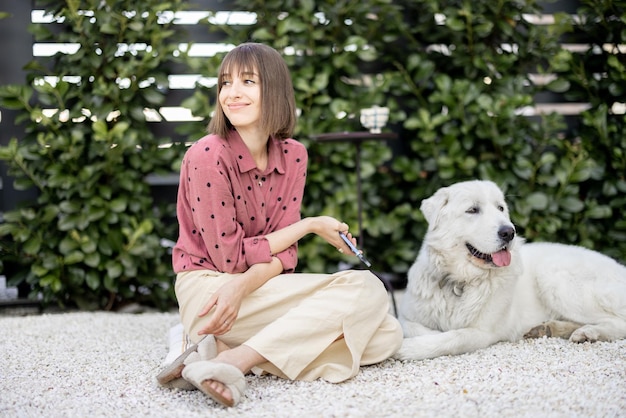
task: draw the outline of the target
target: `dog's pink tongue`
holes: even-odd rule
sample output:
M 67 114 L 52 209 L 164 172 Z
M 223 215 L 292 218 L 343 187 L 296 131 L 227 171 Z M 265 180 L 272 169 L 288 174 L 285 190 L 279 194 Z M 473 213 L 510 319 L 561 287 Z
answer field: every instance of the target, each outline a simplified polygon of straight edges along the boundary
M 492 260 L 495 265 L 500 267 L 507 266 L 510 264 L 511 260 L 511 256 L 510 252 L 506 249 L 502 250 L 492 254 Z

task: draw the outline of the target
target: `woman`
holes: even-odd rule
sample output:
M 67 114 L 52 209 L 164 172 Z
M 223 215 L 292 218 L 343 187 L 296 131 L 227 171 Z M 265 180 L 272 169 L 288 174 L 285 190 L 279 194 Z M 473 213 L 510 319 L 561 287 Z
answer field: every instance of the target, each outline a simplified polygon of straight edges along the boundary
M 295 98 L 288 68 L 278 51 L 262 44 L 246 43 L 235 48 L 226 55 L 219 69 L 216 110 L 208 128 L 211 134 L 199 140 L 186 152 L 181 169 L 177 206 L 179 238 L 173 252 L 173 266 L 177 276 L 175 288 L 184 330 L 198 346 L 189 349 L 159 375 L 159 381 L 166 386 L 180 385 L 182 378 L 225 406 L 234 406 L 246 390 L 244 374 L 265 372 L 288 379 L 312 380 L 320 378 L 333 382 L 340 382 L 355 376 L 360 366 L 380 362 L 391 356 L 401 346 L 402 334 L 398 321 L 388 313 L 388 298 L 382 283 L 369 271 L 345 271 L 334 274 L 293 274 L 297 261 L 297 241 L 307 234 L 315 233 L 342 252 L 350 250 L 338 233 L 343 232 L 355 243 L 346 224 L 328 216 L 301 218 L 300 211 L 306 178 L 307 152 L 303 145 L 291 138 L 296 122 Z

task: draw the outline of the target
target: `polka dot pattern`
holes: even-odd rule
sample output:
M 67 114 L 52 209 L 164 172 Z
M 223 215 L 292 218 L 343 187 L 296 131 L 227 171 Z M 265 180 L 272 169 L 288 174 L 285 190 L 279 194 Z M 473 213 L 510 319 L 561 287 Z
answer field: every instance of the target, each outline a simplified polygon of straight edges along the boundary
M 173 262 L 175 271 L 207 269 L 232 273 L 245 271 L 252 264 L 270 261 L 272 255 L 264 235 L 285 227 L 299 220 L 306 175 L 307 154 L 304 146 L 295 140 L 268 141 L 268 164 L 266 170 L 259 170 L 245 145 L 238 134 L 234 133 L 226 141 L 212 134 L 202 138 L 187 151 L 181 167 L 181 179 L 187 180 L 180 184 L 177 205 L 177 214 L 179 222 L 179 238 L 174 249 Z M 276 255 L 282 261 L 285 271 L 294 271 L 297 261 L 297 246 L 295 245 Z

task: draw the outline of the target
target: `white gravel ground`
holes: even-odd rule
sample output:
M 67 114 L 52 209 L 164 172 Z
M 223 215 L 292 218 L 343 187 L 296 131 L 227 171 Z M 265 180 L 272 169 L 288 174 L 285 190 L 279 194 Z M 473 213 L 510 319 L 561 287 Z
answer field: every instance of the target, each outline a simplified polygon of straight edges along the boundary
M 326 417 L 626 417 L 626 340 L 611 343 L 575 344 L 559 339 L 544 339 L 499 344 L 471 354 L 417 362 L 388 361 L 376 366 L 364 367 L 357 377 L 341 384 L 322 382 L 292 382 L 270 377 L 248 377 L 248 389 L 242 402 L 234 408 L 226 409 L 218 406 L 200 392 L 163 389 L 157 385 L 155 377 L 167 352 L 166 334 L 178 317 L 173 313 L 151 313 L 135 314 L 78 312 L 74 313 L 0 317 L 0 417 Z

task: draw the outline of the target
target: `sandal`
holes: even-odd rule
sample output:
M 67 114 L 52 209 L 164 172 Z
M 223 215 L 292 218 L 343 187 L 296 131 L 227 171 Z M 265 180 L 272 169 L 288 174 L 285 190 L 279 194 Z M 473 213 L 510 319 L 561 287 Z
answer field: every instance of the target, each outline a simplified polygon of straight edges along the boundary
M 211 398 L 222 405 L 228 407 L 232 407 L 239 402 L 246 388 L 246 382 L 244 374 L 236 367 L 230 364 L 211 361 L 198 361 L 190 364 L 182 370 L 182 374 L 184 378 Z M 232 399 L 227 399 L 210 386 L 210 381 L 216 381 L 225 385 L 230 391 L 232 395 Z
M 207 335 L 198 343 L 191 346 L 170 364 L 163 369 L 157 376 L 157 380 L 160 385 L 169 388 L 177 388 L 187 390 L 192 390 L 196 387 L 185 380 L 182 376 L 182 372 L 186 365 L 195 362 L 203 360 L 211 360 L 217 356 L 217 347 L 215 339 L 213 335 Z

